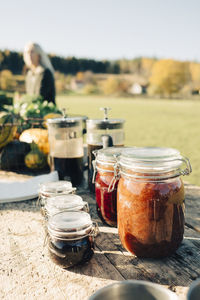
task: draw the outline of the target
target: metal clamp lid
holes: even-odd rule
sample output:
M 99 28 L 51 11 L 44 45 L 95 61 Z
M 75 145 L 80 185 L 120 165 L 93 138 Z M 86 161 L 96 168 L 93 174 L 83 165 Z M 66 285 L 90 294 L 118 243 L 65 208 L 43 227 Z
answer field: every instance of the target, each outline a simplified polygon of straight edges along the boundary
M 116 180 L 118 180 L 121 174 L 135 179 L 143 179 L 149 181 L 154 180 L 152 181 L 159 180 L 166 180 L 168 179 L 177 177 L 182 175 L 183 176 L 189 175 L 192 171 L 192 168 L 189 159 L 186 157 L 181 156 L 178 158 L 170 160 L 170 163 L 175 164 L 173 168 L 166 168 L 168 167 L 163 168 L 157 165 L 156 164 L 155 168 L 150 169 L 146 168 L 141 169 L 134 166 L 135 167 L 128 167 L 124 164 L 119 161 L 114 167 L 118 170 L 118 173 L 116 173 Z M 127 170 L 130 170 L 134 172 L 127 172 Z M 184 168 L 183 166 L 184 163 Z
M 178 150 L 172 148 L 156 147 L 137 147 L 133 148 L 129 148 L 128 150 L 124 150 L 119 158 L 120 172 L 121 174 L 125 174 L 131 177 L 155 179 L 162 179 L 176 177 L 182 175 L 186 175 L 190 174 L 192 170 L 191 165 L 188 158 L 182 156 Z

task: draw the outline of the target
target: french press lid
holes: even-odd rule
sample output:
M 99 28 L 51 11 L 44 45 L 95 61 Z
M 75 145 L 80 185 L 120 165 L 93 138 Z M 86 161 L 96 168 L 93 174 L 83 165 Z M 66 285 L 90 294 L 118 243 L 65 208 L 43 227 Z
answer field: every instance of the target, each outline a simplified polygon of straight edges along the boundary
M 108 111 L 112 109 L 111 108 L 105 107 L 99 109 L 104 111 L 104 119 L 88 119 L 86 122 L 87 126 L 87 130 L 91 130 L 100 129 L 104 130 L 105 129 L 119 129 L 123 128 L 123 125 L 125 121 L 124 119 L 109 119 L 108 116 Z
M 47 119 L 47 125 L 49 126 L 53 126 L 55 128 L 69 128 L 78 126 L 82 124 L 83 120 L 83 118 L 81 117 L 68 117 L 62 116 L 64 117 L 58 118 Z

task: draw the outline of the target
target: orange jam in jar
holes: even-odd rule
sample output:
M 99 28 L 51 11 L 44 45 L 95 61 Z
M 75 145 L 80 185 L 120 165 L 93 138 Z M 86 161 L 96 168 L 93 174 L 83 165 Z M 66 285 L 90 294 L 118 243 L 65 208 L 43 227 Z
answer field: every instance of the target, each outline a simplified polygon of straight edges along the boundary
M 114 172 L 114 164 L 115 166 L 117 156 L 119 156 L 123 148 L 117 147 L 110 147 L 96 151 L 95 170 L 96 174 L 95 183 L 95 188 L 96 202 L 97 212 L 102 221 L 108 225 L 116 227 L 117 225 L 117 193 L 118 179 L 115 179 Z M 112 184 L 112 190 L 110 187 Z
M 123 246 L 130 252 L 138 257 L 158 258 L 169 256 L 177 250 L 183 239 L 184 227 L 184 186 L 180 175 L 188 175 L 191 171 L 191 167 L 188 159 L 181 156 L 179 152 L 175 149 L 167 148 L 154 148 L 134 148 L 123 151 L 119 159 L 119 168 L 120 178 L 118 186 L 117 199 L 118 232 Z M 187 164 L 184 170 L 183 163 Z

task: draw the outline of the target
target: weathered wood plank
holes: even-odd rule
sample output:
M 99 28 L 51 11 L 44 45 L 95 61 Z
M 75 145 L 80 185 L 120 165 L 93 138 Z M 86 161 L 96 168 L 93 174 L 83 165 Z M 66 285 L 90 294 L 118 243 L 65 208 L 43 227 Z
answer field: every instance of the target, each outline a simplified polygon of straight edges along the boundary
M 185 201 L 186 209 L 186 223 L 190 225 L 193 228 L 200 233 L 200 187 L 192 185 L 186 184 L 185 183 L 186 197 Z
M 97 244 L 105 254 L 106 256 L 122 275 L 125 279 L 134 279 L 149 280 L 157 283 L 171 285 L 171 284 L 176 285 L 189 286 L 187 285 L 200 276 L 200 234 L 198 238 L 190 237 L 190 234 L 186 228 L 187 239 L 186 237 L 181 246 L 175 254 L 170 257 L 159 260 L 151 259 L 140 259 L 128 253 L 122 246 L 116 233 L 107 233 L 101 232 L 101 235 L 97 239 Z
M 29 298 L 34 299 L 85 299 L 97 289 L 111 282 L 124 279 L 101 251 L 97 248 L 95 253 L 91 261 L 84 265 L 67 270 L 63 270 L 52 263 L 49 259 L 46 248 L 43 248 L 44 237 L 43 220 L 39 212 L 37 207 L 32 204 L 33 210 L 32 212 L 27 209 L 28 202 L 22 204 L 23 210 L 19 210 L 20 204 L 17 202 L 17 210 L 7 210 L 1 211 L 0 226 L 2 230 L 0 234 L 1 241 L 0 248 L 1 257 L 0 264 L 0 299 L 8 299 L 8 294 L 11 300 L 20 296 L 20 300 Z M 11 204 L 6 204 L 7 208 Z
M 94 292 L 98 289 L 113 282 L 126 279 L 141 279 L 156 282 L 171 288 L 179 295 L 181 300 L 186 300 L 185 296 L 189 285 L 192 281 L 200 275 L 200 235 L 198 231 L 199 225 L 199 203 L 200 189 L 186 184 L 186 222 L 190 225 L 185 227 L 185 238 L 177 253 L 170 257 L 160 260 L 156 260 L 138 259 L 123 249 L 119 239 L 117 229 L 103 225 L 96 214 L 96 203 L 93 195 L 83 189 L 78 191 L 89 204 L 92 218 L 98 222 L 100 229 L 100 233 L 96 240 L 96 251 L 91 261 L 84 265 L 75 267 L 68 270 L 64 270 L 54 265 L 48 257 L 47 248 L 43 248 L 44 237 L 43 220 L 35 200 L 14 203 L 0 204 L 0 237 L 1 241 L 0 246 L 0 299 L 55 299 L 86 300 Z M 22 175 L 19 180 L 24 180 Z M 196 231 L 191 228 L 195 227 Z

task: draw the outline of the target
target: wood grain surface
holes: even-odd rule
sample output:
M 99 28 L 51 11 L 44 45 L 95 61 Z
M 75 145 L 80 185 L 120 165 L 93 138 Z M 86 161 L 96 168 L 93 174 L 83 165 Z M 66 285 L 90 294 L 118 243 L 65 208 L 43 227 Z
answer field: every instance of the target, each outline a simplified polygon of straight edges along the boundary
M 169 288 L 178 294 L 181 300 L 185 300 L 188 288 L 192 281 L 200 277 L 200 219 L 199 215 L 200 207 L 200 188 L 198 187 L 186 184 L 186 217 L 185 236 L 183 242 L 177 252 L 169 258 L 159 260 L 147 259 L 140 259 L 127 252 L 122 246 L 118 237 L 117 229 L 103 225 L 96 214 L 96 206 L 94 196 L 82 188 L 77 192 L 89 203 L 91 216 L 93 220 L 98 222 L 100 233 L 96 239 L 96 246 L 95 253 L 91 260 L 84 265 L 65 270 L 55 265 L 49 258 L 46 247 L 44 245 L 45 234 L 44 227 L 44 221 L 36 202 L 37 199 L 15 203 L 1 204 L 0 219 L 0 257 L 0 299 L 56 299 L 85 300 L 96 291 L 100 288 L 114 282 L 129 279 L 135 279 L 146 280 L 158 283 Z M 11 180 L 19 180 L 18 176 L 12 173 L 10 176 Z M 0 180 L 6 178 L 2 174 L 0 171 Z M 19 175 L 21 180 L 28 178 Z

